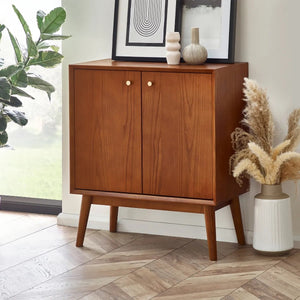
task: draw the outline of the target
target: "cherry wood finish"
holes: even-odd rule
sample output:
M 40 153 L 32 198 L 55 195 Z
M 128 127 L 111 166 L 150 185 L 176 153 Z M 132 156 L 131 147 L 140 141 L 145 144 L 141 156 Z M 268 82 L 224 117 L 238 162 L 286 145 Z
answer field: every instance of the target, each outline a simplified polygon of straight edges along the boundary
M 240 206 L 239 199 L 238 197 L 234 197 L 230 205 L 231 210 L 234 224 L 238 242 L 241 245 L 245 245 L 246 243 L 245 239 L 244 234 L 242 219 Z
M 74 143 L 75 153 L 74 172 L 76 188 L 97 190 L 116 191 L 138 193 L 142 193 L 141 174 L 141 104 L 140 73 L 123 71 L 76 70 L 74 74 L 75 80 L 74 91 L 75 119 L 74 123 L 75 131 Z M 127 86 L 125 81 L 130 81 L 131 85 Z
M 116 232 L 117 230 L 118 211 L 118 206 L 111 206 L 110 209 L 110 232 Z
M 232 148 L 230 135 L 236 127 L 240 126 L 240 121 L 242 117 L 242 112 L 245 102 L 237 99 L 243 99 L 243 94 L 242 89 L 244 77 L 248 77 L 248 71 L 244 64 L 235 64 L 234 71 L 230 68 L 224 68 L 215 73 L 213 77 L 213 85 L 216 87 L 213 89 L 214 107 L 214 119 L 215 128 L 214 132 L 215 136 L 215 173 L 214 171 L 215 179 L 214 197 L 217 203 L 226 202 L 240 194 L 248 191 L 248 182 L 245 181 L 245 183 L 242 188 L 237 185 L 233 176 L 229 175 L 228 168 L 228 160 L 232 153 Z
M 78 228 L 76 244 L 77 247 L 82 247 L 85 235 L 88 219 L 93 198 L 92 196 L 83 195 L 81 205 L 80 215 Z
M 243 78 L 248 75 L 248 67 L 247 63 L 226 64 L 207 64 L 200 66 L 185 65 L 171 66 L 161 63 L 116 62 L 109 60 L 70 65 L 70 140 L 71 192 L 83 195 L 78 234 L 77 245 L 82 246 L 90 204 L 111 205 L 110 231 L 117 231 L 118 206 L 201 213 L 205 215 L 210 260 L 217 260 L 215 217 L 215 211 L 230 204 L 239 244 L 245 244 L 238 196 L 248 190 L 248 183 L 239 188 L 228 171 L 228 161 L 232 152 L 230 134 L 240 121 L 243 107 L 242 94 Z
M 213 148 L 213 141 L 212 130 L 213 124 L 211 76 L 202 74 L 146 72 L 142 76 L 143 98 L 142 104 L 143 136 L 143 193 L 148 194 L 209 199 L 213 198 L 212 188 L 213 184 L 212 172 Z M 152 86 L 147 86 L 147 82 L 152 82 Z
M 215 216 L 215 208 L 211 206 L 204 206 L 205 226 L 206 224 L 207 239 L 208 243 L 209 255 L 210 260 L 215 261 L 217 260 L 217 252 L 216 235 Z

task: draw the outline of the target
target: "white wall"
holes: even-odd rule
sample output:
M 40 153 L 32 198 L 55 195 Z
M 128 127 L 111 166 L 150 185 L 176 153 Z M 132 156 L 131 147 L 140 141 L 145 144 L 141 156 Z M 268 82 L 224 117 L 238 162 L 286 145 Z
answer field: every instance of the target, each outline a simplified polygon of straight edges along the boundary
M 298 73 L 300 66 L 299 56 L 300 50 L 300 41 L 298 31 L 300 24 L 298 13 L 300 9 L 300 0 L 283 1 L 279 0 L 239 0 L 237 20 L 236 55 L 236 61 L 249 61 L 250 77 L 256 80 L 268 90 L 271 108 L 274 114 L 277 129 L 276 134 L 276 141 L 280 140 L 285 134 L 287 126 L 286 122 L 289 112 L 300 104 L 297 87 L 299 78 Z M 63 126 L 64 130 L 63 157 L 63 212 L 59 218 L 59 222 L 63 224 L 74 225 L 79 212 L 80 198 L 69 194 L 68 117 L 68 87 L 67 64 L 111 57 L 111 49 L 114 1 L 108 0 L 62 0 L 67 12 L 67 21 L 64 29 L 65 33 L 70 33 L 73 37 L 64 43 L 63 51 L 65 56 L 63 79 L 64 92 L 63 96 L 64 102 Z M 205 238 L 204 220 L 202 215 L 174 212 L 144 210 L 121 208 L 120 215 L 120 230 Z M 259 190 L 259 185 L 252 181 L 250 192 L 240 197 L 244 223 L 249 243 L 251 238 L 253 211 L 253 197 Z M 300 241 L 300 191 L 299 184 L 290 182 L 284 185 L 284 190 L 289 193 L 292 199 L 294 231 L 296 240 Z M 232 221 L 229 209 L 225 208 L 217 212 L 217 239 L 230 241 L 235 240 Z M 90 226 L 100 228 L 107 228 L 108 216 L 108 209 L 99 206 L 92 208 Z

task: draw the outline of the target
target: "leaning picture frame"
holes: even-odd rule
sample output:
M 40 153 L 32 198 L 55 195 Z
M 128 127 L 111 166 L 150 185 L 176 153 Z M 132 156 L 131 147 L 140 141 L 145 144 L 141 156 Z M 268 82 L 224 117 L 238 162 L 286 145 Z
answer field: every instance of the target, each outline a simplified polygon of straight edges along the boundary
M 166 62 L 165 37 L 167 32 L 180 31 L 181 11 L 181 0 L 116 0 L 115 3 L 113 36 L 112 55 L 112 60 L 135 61 L 151 61 Z
M 208 52 L 208 57 L 207 62 L 218 63 L 234 63 L 235 36 L 236 18 L 237 0 L 182 0 L 181 7 L 182 11 L 181 28 L 181 39 L 182 49 L 186 46 L 191 43 L 191 28 L 198 27 L 200 34 L 200 44 L 206 48 Z

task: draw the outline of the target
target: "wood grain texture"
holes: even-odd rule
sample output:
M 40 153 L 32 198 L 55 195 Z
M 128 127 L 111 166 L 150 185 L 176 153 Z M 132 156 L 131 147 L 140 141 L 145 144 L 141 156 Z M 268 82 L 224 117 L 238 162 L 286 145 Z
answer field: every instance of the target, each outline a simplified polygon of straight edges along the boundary
M 230 66 L 229 64 L 217 64 L 209 63 L 201 65 L 191 65 L 184 63 L 177 65 L 169 65 L 165 63 L 147 62 L 140 62 L 118 61 L 113 61 L 109 59 L 105 59 L 103 60 L 99 60 L 81 63 L 73 64 L 70 66 L 73 68 L 78 68 L 94 70 L 94 69 L 111 70 L 119 70 L 142 71 L 175 73 L 179 72 L 196 73 L 200 73 L 211 74 L 215 71 L 217 71 Z M 240 64 L 239 62 L 234 64 Z
M 77 247 L 82 247 L 85 235 L 89 215 L 92 202 L 93 198 L 94 197 L 90 196 L 83 195 L 82 197 L 81 208 L 80 212 L 78 228 L 76 244 Z
M 237 197 L 235 197 L 232 201 L 230 205 L 233 221 L 237 237 L 238 243 L 241 245 L 245 245 L 246 243 L 244 233 L 244 229 L 243 225 L 241 212 L 239 198 Z
M 286 269 L 286 270 L 295 274 L 300 278 L 300 251 L 299 251 L 294 254 L 281 261 L 278 265 L 280 267 Z
M 102 197 L 94 196 L 94 203 L 97 204 L 117 206 L 133 207 L 138 208 L 156 209 L 161 210 L 177 211 L 186 212 L 190 212 L 203 213 L 204 206 L 200 204 L 191 202 L 183 203 L 179 201 L 169 201 L 159 200 L 150 202 L 149 200 L 141 198 L 133 199 L 127 199 L 125 203 L 124 198 L 116 198 Z
M 71 270 L 37 286 L 32 289 L 17 296 L 16 299 L 41 299 L 45 299 L 50 292 L 53 299 L 78 299 L 120 278 L 127 278 L 126 276 L 131 273 L 147 264 L 188 243 L 190 240 L 186 239 L 165 237 L 141 236 L 141 237 L 125 245 L 113 250 Z
M 200 66 L 193 66 L 182 64 L 178 66 L 169 66 L 165 64 L 103 61 L 70 65 L 70 94 L 71 192 L 84 194 L 93 197 L 93 204 L 109 205 L 113 207 L 121 206 L 178 211 L 205 213 L 206 217 L 210 258 L 216 259 L 216 247 L 214 211 L 229 204 L 231 200 L 247 190 L 247 184 L 242 188 L 238 187 L 232 176 L 228 174 L 228 161 L 232 152 L 230 140 L 230 134 L 239 123 L 243 106 L 242 97 L 242 89 L 243 77 L 248 75 L 248 64 L 242 63 L 224 65 L 208 64 Z M 239 242 L 244 243 L 243 232 L 239 206 L 233 204 L 232 210 Z M 112 208 L 110 231 L 116 231 L 117 215 L 117 208 Z M 79 226 L 79 232 L 84 232 L 84 226 Z M 80 234 L 80 238 L 83 242 L 84 235 Z
M 271 267 L 280 261 L 280 258 L 259 256 L 249 246 L 238 250 L 230 254 L 216 263 L 211 264 L 193 275 L 177 284 L 153 299 L 157 300 L 186 299 L 220 299 L 232 293 L 237 289 L 244 286 L 253 279 L 262 274 Z
M 275 266 L 273 267 L 262 274 L 257 278 L 258 280 L 268 286 L 272 287 L 273 290 L 292 299 L 294 299 L 300 296 L 300 277 L 295 274 L 279 266 Z
M 136 193 L 141 193 L 142 189 L 141 182 L 141 103 L 140 72 L 105 71 L 75 70 L 74 75 L 74 97 L 69 105 L 74 106 L 74 139 L 73 143 L 75 159 L 74 158 L 75 188 L 110 191 L 118 191 Z M 125 85 L 127 80 L 133 83 L 129 86 Z
M 253 279 L 244 285 L 243 288 L 249 294 L 256 297 L 256 299 L 268 299 L 285 300 L 292 299 L 294 298 L 287 297 L 285 293 L 281 293 L 275 290 L 270 286 L 267 285 L 256 279 Z M 235 294 L 234 292 L 233 295 Z
M 211 76 L 200 74 L 180 74 L 149 72 L 142 74 L 143 97 L 142 108 L 143 132 L 143 192 L 147 194 L 197 198 L 212 199 L 212 159 L 213 155 L 212 140 L 212 113 Z M 153 87 L 146 86 L 149 81 L 153 82 Z
M 10 298 L 37 285 L 47 281 L 76 267 L 87 262 L 92 259 L 105 253 L 104 251 L 99 249 L 79 248 L 74 247 L 73 242 L 66 244 L 51 251 L 37 256 L 22 262 L 10 268 L 0 272 L 0 299 Z M 93 240 L 93 235 L 87 235 L 86 240 Z
M 239 288 L 232 293 L 228 295 L 223 298 L 225 300 L 259 300 L 259 298 L 258 298 L 244 289 L 245 288 Z
M 0 230 L 0 246 L 16 240 L 23 237 L 25 235 L 32 234 L 41 230 L 52 226 L 57 223 L 56 216 L 52 215 L 47 215 L 41 216 L 37 214 L 30 214 L 17 212 L 11 213 L 13 212 L 6 212 L 1 212 L 0 225 L 1 228 L 5 227 L 5 230 Z
M 216 203 L 220 203 L 228 200 L 248 191 L 249 185 L 246 179 L 246 181 L 242 188 L 240 188 L 233 177 L 229 172 L 229 159 L 233 152 L 230 136 L 234 129 L 239 126 L 243 116 L 242 113 L 245 103 L 243 100 L 243 78 L 248 76 L 248 64 L 244 63 L 245 64 L 234 64 L 226 68 L 221 69 L 214 73 L 213 78 L 214 86 L 213 93 L 214 103 L 215 143 L 215 178 L 215 195 Z
M 204 209 L 205 222 L 207 235 L 207 238 L 209 253 L 210 260 L 215 261 L 217 260 L 217 253 L 216 234 L 215 215 L 215 211 L 214 207 L 205 206 Z
M 1 258 L 0 261 L 0 272 L 6 269 L 16 265 L 26 260 L 30 259 L 47 252 L 57 248 L 65 244 L 75 240 L 76 234 L 76 228 L 66 228 L 59 226 L 51 226 L 51 227 L 44 229 L 34 233 L 11 242 L 0 247 Z
M 110 232 L 116 232 L 117 230 L 118 213 L 118 206 L 110 206 Z
M 245 300 L 258 299 L 283 300 L 300 298 L 300 279 L 299 250 L 292 250 L 289 255 L 276 257 L 261 256 L 250 247 L 236 244 L 218 242 L 219 261 L 214 263 L 208 259 L 207 241 L 168 237 L 122 233 L 111 233 L 107 231 L 94 231 L 88 230 L 84 247 L 80 248 L 75 247 L 76 229 L 54 225 L 45 230 L 43 217 L 26 213 L 28 225 L 30 219 L 37 232 L 31 232 L 31 227 L 27 225 L 28 233 L 22 231 L 23 236 L 0 247 L 0 299 L 32 299 L 52 299 L 117 300 L 148 299 L 163 300 L 202 299 Z M 10 232 L 8 226 L 3 226 L 5 220 L 10 223 L 9 227 L 14 227 L 24 215 L 0 211 L 1 233 Z M 45 223 L 49 218 L 45 217 Z

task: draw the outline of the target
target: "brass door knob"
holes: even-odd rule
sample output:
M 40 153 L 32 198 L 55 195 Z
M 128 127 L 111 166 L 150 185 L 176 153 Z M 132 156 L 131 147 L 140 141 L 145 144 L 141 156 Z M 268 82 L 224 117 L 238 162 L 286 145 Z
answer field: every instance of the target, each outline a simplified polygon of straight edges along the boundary
M 127 86 L 129 86 L 133 83 L 129 80 L 127 80 L 126 83 Z
M 148 80 L 147 84 L 150 88 L 153 84 L 153 82 L 149 81 Z

